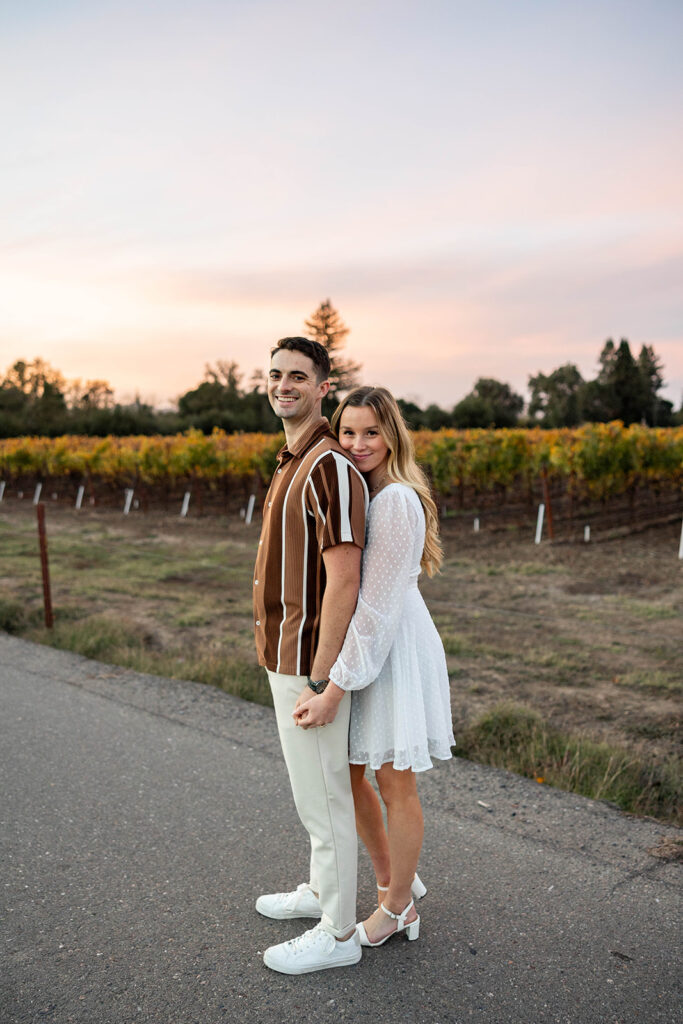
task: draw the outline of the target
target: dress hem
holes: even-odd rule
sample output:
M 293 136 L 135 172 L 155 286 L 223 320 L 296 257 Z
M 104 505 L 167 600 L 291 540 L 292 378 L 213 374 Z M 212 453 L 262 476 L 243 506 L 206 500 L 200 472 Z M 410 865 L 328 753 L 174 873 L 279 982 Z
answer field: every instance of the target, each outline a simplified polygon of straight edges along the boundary
M 392 758 L 388 758 L 380 762 L 373 762 L 370 760 L 355 760 L 349 759 L 349 764 L 369 766 L 372 770 L 376 771 L 385 764 L 392 763 L 396 771 L 407 771 L 411 770 L 416 773 L 427 771 L 434 768 L 433 762 L 420 768 L 409 764 L 398 768 Z M 438 760 L 444 761 L 454 759 L 452 754 L 441 756 L 434 754 L 431 756 Z

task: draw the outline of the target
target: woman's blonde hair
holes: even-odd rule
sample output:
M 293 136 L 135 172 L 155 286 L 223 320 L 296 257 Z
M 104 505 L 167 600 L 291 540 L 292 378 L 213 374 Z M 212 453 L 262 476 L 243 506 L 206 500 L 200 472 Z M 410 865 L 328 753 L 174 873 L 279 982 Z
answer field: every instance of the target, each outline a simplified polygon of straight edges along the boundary
M 396 401 L 385 387 L 361 386 L 349 392 L 334 412 L 331 421 L 332 428 L 338 437 L 341 416 L 347 407 L 370 407 L 376 414 L 379 431 L 388 449 L 387 474 L 390 481 L 401 483 L 413 488 L 421 501 L 425 516 L 425 541 L 420 565 L 430 577 L 439 571 L 443 558 L 443 552 L 439 537 L 439 524 L 437 511 L 426 476 L 416 461 L 413 443 Z

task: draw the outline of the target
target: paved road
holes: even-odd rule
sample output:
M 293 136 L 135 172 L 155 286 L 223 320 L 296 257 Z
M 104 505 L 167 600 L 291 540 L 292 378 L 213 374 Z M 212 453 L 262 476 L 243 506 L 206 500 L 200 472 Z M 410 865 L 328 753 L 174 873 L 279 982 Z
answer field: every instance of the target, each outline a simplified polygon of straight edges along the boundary
M 201 685 L 140 675 L 0 635 L 3 887 L 2 1024 L 127 1024 L 215 1024 L 240 1018 L 245 1022 L 418 1022 L 424 1024 L 652 1024 L 680 1020 L 675 986 L 679 868 L 647 852 L 675 831 L 657 823 L 629 818 L 610 808 L 458 759 L 420 777 L 426 822 L 426 842 L 420 871 L 431 890 L 420 906 L 423 930 L 416 944 L 399 937 L 350 968 L 290 979 L 262 966 L 262 950 L 300 930 L 297 923 L 265 921 L 252 908 L 257 893 L 291 886 L 305 878 L 308 850 L 293 809 L 271 712 Z M 360 859 L 359 911 L 371 908 L 373 878 L 364 852 Z

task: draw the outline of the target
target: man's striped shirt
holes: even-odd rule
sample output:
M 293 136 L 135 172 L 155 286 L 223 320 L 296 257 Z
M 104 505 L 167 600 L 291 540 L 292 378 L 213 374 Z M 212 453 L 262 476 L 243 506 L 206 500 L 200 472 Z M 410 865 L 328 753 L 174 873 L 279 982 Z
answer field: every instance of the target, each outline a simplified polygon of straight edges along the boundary
M 326 579 L 322 554 L 325 549 L 346 542 L 364 547 L 368 495 L 364 479 L 340 446 L 327 421 L 321 418 L 289 450 L 286 445 L 278 454 L 278 465 L 265 500 L 262 527 L 254 575 L 254 612 L 256 645 L 259 663 L 272 671 L 285 674 L 310 675 L 317 644 L 322 600 Z

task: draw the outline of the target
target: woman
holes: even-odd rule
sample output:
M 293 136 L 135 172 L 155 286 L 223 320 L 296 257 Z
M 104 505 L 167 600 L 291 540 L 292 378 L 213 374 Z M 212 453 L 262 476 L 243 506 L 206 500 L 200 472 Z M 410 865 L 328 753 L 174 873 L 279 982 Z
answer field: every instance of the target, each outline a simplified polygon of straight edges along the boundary
M 397 404 L 385 387 L 360 387 L 351 392 L 337 409 L 331 422 L 341 444 L 364 475 L 371 499 L 359 599 L 340 654 L 330 673 L 330 682 L 322 694 L 303 701 L 293 713 L 301 727 L 323 726 L 334 719 L 339 701 L 347 690 L 353 690 L 349 746 L 350 767 L 358 831 L 368 849 L 376 874 L 380 906 L 358 929 L 363 946 L 381 945 L 393 934 L 406 930 L 409 940 L 419 937 L 419 918 L 412 899 L 426 892 L 416 875 L 423 834 L 423 818 L 414 774 L 432 768 L 432 757 L 450 759 L 453 739 L 448 675 L 442 644 L 416 584 L 421 567 L 431 576 L 438 570 L 442 560 L 437 513 L 426 479 L 416 463 L 411 440 Z M 375 770 L 379 791 L 387 809 L 387 831 L 384 827 L 380 803 L 364 771 L 368 765 Z

